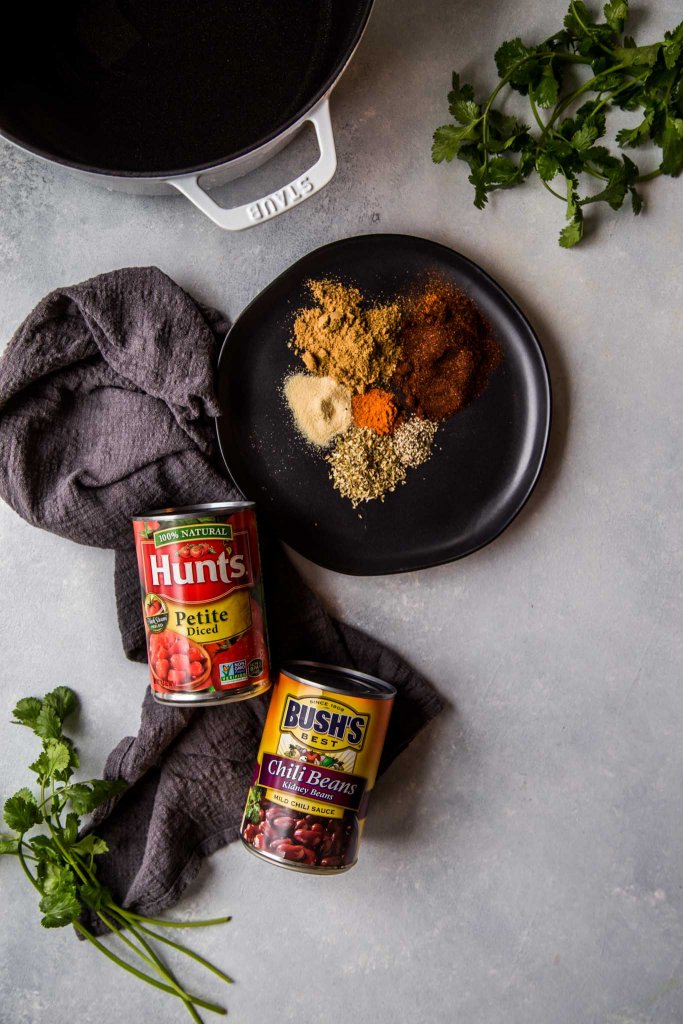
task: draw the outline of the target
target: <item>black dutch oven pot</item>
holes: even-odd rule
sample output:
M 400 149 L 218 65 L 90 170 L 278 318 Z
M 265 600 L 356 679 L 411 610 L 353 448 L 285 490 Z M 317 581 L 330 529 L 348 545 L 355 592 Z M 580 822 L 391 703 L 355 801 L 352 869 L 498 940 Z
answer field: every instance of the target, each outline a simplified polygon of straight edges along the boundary
M 373 0 L 68 0 L 40 2 L 15 9 L 11 34 L 6 34 L 0 73 L 0 135 L 19 147 L 113 189 L 154 195 L 179 191 L 222 228 L 237 231 L 272 218 L 314 194 L 332 179 L 337 165 L 328 96 L 357 48 L 370 13 Z M 204 189 L 232 180 L 259 166 L 290 141 L 306 121 L 314 124 L 321 156 L 312 167 L 279 190 L 231 210 L 219 206 Z

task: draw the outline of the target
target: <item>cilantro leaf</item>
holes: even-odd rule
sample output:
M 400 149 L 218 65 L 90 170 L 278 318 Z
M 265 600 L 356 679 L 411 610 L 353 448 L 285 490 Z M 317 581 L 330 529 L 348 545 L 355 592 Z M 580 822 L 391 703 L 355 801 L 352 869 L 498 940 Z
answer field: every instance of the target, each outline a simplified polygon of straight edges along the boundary
M 39 908 L 44 915 L 41 920 L 41 924 L 46 928 L 62 927 L 71 923 L 79 917 L 82 909 L 75 887 L 67 886 L 46 894 L 40 901 Z
M 617 144 L 621 147 L 637 147 L 642 145 L 649 140 L 655 113 L 654 108 L 650 108 L 645 115 L 644 119 L 632 129 L 623 128 L 616 135 Z
M 37 875 L 42 885 L 44 893 L 53 893 L 62 889 L 75 887 L 75 876 L 71 868 L 57 860 L 52 859 L 41 861 L 38 866 Z
M 28 789 L 22 789 L 5 801 L 3 812 L 3 816 L 6 823 L 12 831 L 22 834 L 26 832 L 43 821 L 43 816 L 33 795 Z
M 513 116 L 506 115 L 493 108 L 488 114 L 489 132 L 489 147 L 492 151 L 508 149 L 518 151 L 529 141 L 529 127 Z
M 86 783 L 78 783 L 71 786 L 69 790 L 68 798 L 75 812 L 80 815 L 89 813 L 106 801 L 122 793 L 128 787 L 124 780 L 91 780 Z
M 468 178 L 469 182 L 474 186 L 475 191 L 474 204 L 477 209 L 484 209 L 488 201 L 488 182 L 486 172 L 483 165 L 476 164 L 471 167 L 471 172 Z
M 667 116 L 664 129 L 660 136 L 663 155 L 661 165 L 661 169 L 663 173 L 674 177 L 679 175 L 683 169 L 683 119 Z
M 556 156 L 551 152 L 544 151 L 540 153 L 536 159 L 535 165 L 541 179 L 546 182 L 551 180 L 560 171 L 560 163 Z
M 511 160 L 506 157 L 495 157 L 489 161 L 486 179 L 489 184 L 496 187 L 508 187 L 514 183 L 519 179 L 519 172 L 517 167 Z
M 436 163 L 453 160 L 458 154 L 463 143 L 473 138 L 473 126 L 465 126 L 445 125 L 435 130 L 433 138 L 432 159 Z
M 581 128 L 572 135 L 571 143 L 580 155 L 585 156 L 587 152 L 598 138 L 598 128 L 590 124 L 584 124 Z
M 617 47 L 614 52 L 617 61 L 628 66 L 653 66 L 656 62 L 662 47 L 662 43 L 657 43 L 644 46 L 622 47 Z
M 34 730 L 42 705 L 42 701 L 37 698 L 31 697 L 27 697 L 18 701 L 13 711 L 14 719 L 13 724 L 20 724 L 28 727 Z
M 33 731 L 40 737 L 44 739 L 59 739 L 62 734 L 62 724 L 60 719 L 54 709 L 44 702 L 37 716 Z
M 534 87 L 533 94 L 539 106 L 543 108 L 548 108 L 552 107 L 557 103 L 559 92 L 559 83 L 553 71 L 552 64 L 548 63 L 544 69 L 540 79 Z
M 683 52 L 683 21 L 674 30 L 665 32 L 664 38 L 663 51 L 664 61 L 666 68 L 670 70 L 674 68 Z
M 617 33 L 623 32 L 624 26 L 629 14 L 628 0 L 608 0 L 604 7 L 604 14 L 607 22 L 613 30 Z
M 55 845 L 53 839 L 45 835 L 36 835 L 29 840 L 29 846 L 40 861 L 52 860 L 57 862 L 60 861 L 61 853 Z
M 64 840 L 66 844 L 70 846 L 76 843 L 78 836 L 79 820 L 79 815 L 72 812 L 67 815 L 64 830 Z
M 17 839 L 0 838 L 0 855 L 9 855 L 18 853 L 19 845 Z
M 587 7 L 584 0 L 572 0 L 569 10 L 564 20 L 565 29 L 573 36 L 578 39 L 590 38 L 592 34 L 591 30 L 595 30 L 597 26 L 593 20 Z
M 502 44 L 495 54 L 495 60 L 500 79 L 506 79 L 512 87 L 523 94 L 528 93 L 528 87 L 532 83 L 537 66 L 535 59 L 535 49 L 526 47 L 521 38 L 517 37 Z
M 75 844 L 75 849 L 80 853 L 92 856 L 96 856 L 107 852 L 109 848 L 105 840 L 93 834 L 88 834 Z
M 81 899 L 84 905 L 96 911 L 112 902 L 112 895 L 109 889 L 100 885 L 93 885 L 89 883 L 80 884 L 79 890 Z
M 571 248 L 578 244 L 583 237 L 583 217 L 579 209 L 577 214 L 570 223 L 565 226 L 560 233 L 559 240 L 560 246 L 564 248 Z
M 37 759 L 30 766 L 30 770 L 37 773 L 41 781 L 47 781 L 57 774 L 66 772 L 69 768 L 71 761 L 71 750 L 62 740 L 48 739 L 43 743 L 43 750 Z
M 454 72 L 452 82 L 452 90 L 448 95 L 449 109 L 455 120 L 464 125 L 469 124 L 479 116 L 480 110 L 479 106 L 474 100 L 474 92 L 471 86 L 466 84 L 461 85 L 458 74 Z
M 59 686 L 46 695 L 44 699 L 44 704 L 51 708 L 61 723 L 72 713 L 77 709 L 78 704 L 78 700 L 75 692 L 68 687 L 64 686 Z

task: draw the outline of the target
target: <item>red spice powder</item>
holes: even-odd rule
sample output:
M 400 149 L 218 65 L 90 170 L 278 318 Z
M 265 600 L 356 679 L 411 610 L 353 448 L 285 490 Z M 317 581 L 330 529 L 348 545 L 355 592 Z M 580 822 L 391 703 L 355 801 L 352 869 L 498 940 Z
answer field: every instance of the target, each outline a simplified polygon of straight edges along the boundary
M 391 382 L 407 408 L 425 418 L 436 421 L 450 417 L 483 392 L 491 375 L 502 359 L 502 352 L 490 326 L 472 300 L 448 280 L 430 280 L 426 288 L 408 297 L 405 302 L 402 327 L 398 339 L 402 349 L 402 355 Z

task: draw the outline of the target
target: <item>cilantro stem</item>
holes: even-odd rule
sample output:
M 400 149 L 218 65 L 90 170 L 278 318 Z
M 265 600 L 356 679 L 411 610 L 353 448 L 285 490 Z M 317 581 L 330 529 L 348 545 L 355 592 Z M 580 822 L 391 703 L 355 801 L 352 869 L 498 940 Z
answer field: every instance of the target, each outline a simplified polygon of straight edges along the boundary
M 549 192 L 554 196 L 563 202 L 566 202 L 566 197 L 557 192 L 541 177 L 541 182 L 544 187 Z
M 141 952 L 136 945 L 123 934 L 119 928 L 100 911 L 97 911 L 98 916 L 109 929 L 127 946 L 147 963 L 163 978 L 168 982 L 185 1004 L 195 1023 L 202 1024 L 201 1018 L 192 1005 L 189 996 L 182 987 L 173 973 L 155 952 L 140 933 L 128 924 L 127 926 L 136 938 L 148 955 Z M 115 915 L 120 919 L 120 914 Z
M 17 855 L 23 871 L 33 886 L 42 896 L 42 892 L 37 881 L 30 871 L 26 863 L 23 851 L 24 844 L 23 839 L 23 833 L 18 840 Z
M 539 112 L 537 106 L 533 92 L 533 90 L 530 86 L 529 91 L 529 100 L 533 115 L 539 127 L 543 130 L 545 129 L 545 123 L 541 117 Z
M 136 914 L 127 909 L 124 911 L 126 916 L 136 921 L 144 922 L 146 924 L 152 924 L 172 928 L 190 928 L 211 926 L 230 922 L 232 920 L 231 916 L 195 921 L 180 921 L 169 919 L 158 919 Z
M 488 168 L 489 150 L 489 143 L 488 120 L 493 103 L 503 88 L 507 85 L 514 74 L 522 65 L 530 60 L 535 60 L 550 57 L 557 58 L 572 63 L 591 64 L 590 60 L 579 55 L 560 52 L 549 51 L 545 52 L 536 52 L 526 55 L 515 62 L 512 65 L 493 90 L 480 117 L 475 123 L 482 122 L 482 144 L 484 148 L 484 167 Z
M 646 174 L 639 175 L 636 179 L 636 183 L 641 183 L 649 181 L 655 179 L 663 173 L 660 167 Z
M 551 130 L 558 117 L 582 95 L 587 91 L 591 91 L 596 81 L 602 76 L 615 71 L 624 69 L 627 66 L 622 63 L 611 66 L 604 71 L 588 80 L 557 104 L 541 136 L 540 142 L 542 143 L 549 130 Z
M 180 951 L 205 967 L 226 983 L 233 984 L 234 980 L 206 959 L 183 945 L 176 942 L 140 924 L 140 929 L 147 934 L 168 945 Z
M 108 958 L 128 972 L 151 985 L 174 996 L 178 997 L 178 993 L 171 987 L 158 981 L 124 961 L 96 939 L 94 935 L 78 921 L 73 921 L 74 929 Z M 224 1016 L 227 1012 L 224 1008 L 208 1002 L 198 997 L 188 995 L 189 1000 L 194 1004 Z

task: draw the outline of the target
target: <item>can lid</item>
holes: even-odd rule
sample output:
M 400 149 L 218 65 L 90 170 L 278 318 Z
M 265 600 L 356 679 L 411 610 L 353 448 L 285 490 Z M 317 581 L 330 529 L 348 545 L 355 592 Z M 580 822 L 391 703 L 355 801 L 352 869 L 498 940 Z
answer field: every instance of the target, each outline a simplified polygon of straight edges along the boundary
M 250 509 L 256 507 L 254 502 L 242 500 L 243 501 L 220 502 L 208 503 L 158 509 L 152 510 L 145 514 L 131 517 L 133 521 L 145 521 L 151 519 L 161 520 L 172 519 L 183 516 L 206 513 L 213 514 L 218 514 L 222 512 L 233 513 L 239 510 Z
M 397 691 L 393 685 L 381 679 L 353 669 L 310 661 L 292 661 L 284 664 L 281 668 L 283 674 L 301 683 L 340 694 L 353 695 L 368 699 L 389 700 L 394 698 Z

